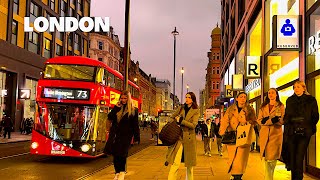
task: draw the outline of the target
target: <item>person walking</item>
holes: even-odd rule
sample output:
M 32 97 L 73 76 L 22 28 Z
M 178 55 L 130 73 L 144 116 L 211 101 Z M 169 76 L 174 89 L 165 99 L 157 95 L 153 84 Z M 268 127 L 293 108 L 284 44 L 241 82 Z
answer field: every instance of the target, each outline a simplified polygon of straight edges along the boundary
M 196 166 L 196 139 L 195 128 L 198 122 L 200 114 L 197 103 L 195 94 L 192 92 L 188 92 L 185 97 L 185 103 L 181 106 L 173 113 L 171 117 L 175 119 L 181 127 L 183 134 L 181 138 L 173 145 L 168 147 L 167 158 L 166 163 L 171 164 L 168 176 L 168 180 L 177 180 L 178 170 L 181 162 L 184 162 L 187 168 L 186 179 L 189 180 L 193 180 L 193 167 Z
M 239 124 L 246 124 L 247 122 L 252 125 L 256 124 L 256 118 L 254 109 L 247 103 L 247 96 L 245 92 L 240 92 L 236 98 L 236 103 L 229 107 L 221 120 L 221 124 L 219 134 L 223 136 L 228 128 L 228 130 L 236 131 Z M 248 160 L 250 150 L 250 146 L 238 147 L 234 144 L 227 144 L 228 155 L 229 161 L 229 168 L 228 173 L 231 173 L 232 177 L 230 178 L 237 180 L 241 180 L 242 176 L 245 172 Z
M 265 166 L 265 180 L 273 180 L 273 176 L 275 167 L 278 159 L 280 160 L 283 137 L 282 127 L 284 114 L 285 109 L 283 104 L 280 100 L 278 91 L 274 88 L 270 88 L 266 97 L 260 108 L 257 120 L 258 124 L 261 125 L 260 134 L 259 132 L 260 138 L 260 154 L 261 160 L 264 156 Z
M 211 143 L 212 139 L 214 136 L 214 128 L 212 126 L 211 120 L 209 119 L 207 119 L 205 124 L 203 124 L 203 128 L 202 129 L 204 136 L 204 147 L 205 155 L 204 153 L 205 157 L 207 154 L 210 158 L 212 156 L 211 153 Z
M 135 109 L 132 101 L 130 91 L 123 91 L 120 96 L 120 100 L 114 107 L 108 115 L 108 119 L 113 122 L 112 123 L 108 140 L 106 144 L 105 153 L 113 155 L 113 160 L 115 172 L 115 176 L 114 180 L 123 180 L 125 175 L 128 152 L 129 148 L 131 144 L 132 136 L 136 142 L 140 143 L 140 133 L 138 119 L 138 111 L 136 107 Z
M 219 134 L 220 124 L 221 126 L 220 120 L 217 118 L 216 117 L 214 124 L 213 122 L 214 133 L 216 137 L 217 145 L 218 149 L 218 153 L 221 157 L 223 155 L 222 142 L 221 144 L 222 138 Z
M 8 139 L 12 138 L 11 137 L 11 132 L 13 129 L 13 122 L 12 122 L 10 117 L 9 116 L 5 116 L 3 124 L 4 130 L 4 137 L 5 139 L 8 134 Z
M 284 153 L 289 155 L 283 159 L 289 171 L 291 169 L 291 180 L 303 180 L 303 162 L 309 143 L 311 136 L 316 133 L 316 126 L 319 120 L 318 104 L 315 98 L 308 93 L 305 83 L 302 81 L 296 81 L 293 86 L 294 94 L 287 99 L 286 104 L 284 119 L 284 140 L 287 152 Z

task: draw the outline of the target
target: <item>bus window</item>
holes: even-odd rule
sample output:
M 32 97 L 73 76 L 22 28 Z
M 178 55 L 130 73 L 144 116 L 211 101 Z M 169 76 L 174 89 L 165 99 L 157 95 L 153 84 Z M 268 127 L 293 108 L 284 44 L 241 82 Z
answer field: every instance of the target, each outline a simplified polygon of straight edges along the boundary
M 47 64 L 45 68 L 43 79 L 50 79 L 69 80 L 89 81 L 94 81 L 94 74 L 96 67 L 90 66 L 80 65 L 56 64 Z
M 108 78 L 108 86 L 109 86 L 113 88 L 115 88 L 115 76 L 113 74 L 109 73 Z
M 96 82 L 99 83 L 103 83 L 101 84 L 105 85 L 105 82 L 103 78 L 104 78 L 104 69 L 102 68 L 98 68 L 97 74 L 96 77 Z
M 122 89 L 122 82 L 120 78 L 116 77 L 115 78 L 115 88 L 118 90 L 122 91 L 123 87 Z
M 103 80 L 105 83 L 105 85 L 108 85 L 108 75 L 109 73 L 105 68 L 104 72 L 104 76 Z

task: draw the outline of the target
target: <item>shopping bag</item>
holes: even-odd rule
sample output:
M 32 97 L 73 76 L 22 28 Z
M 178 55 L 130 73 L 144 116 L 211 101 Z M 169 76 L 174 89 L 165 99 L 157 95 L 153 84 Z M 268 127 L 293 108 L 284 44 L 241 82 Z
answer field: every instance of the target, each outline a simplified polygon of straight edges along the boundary
M 251 145 L 252 135 L 252 127 L 250 123 L 247 123 L 243 125 L 239 124 L 239 126 L 237 128 L 237 133 L 236 146 L 239 147 L 247 147 Z
M 222 135 L 222 138 L 221 143 L 224 144 L 234 144 L 232 145 L 236 144 L 236 131 L 226 131 L 224 135 Z

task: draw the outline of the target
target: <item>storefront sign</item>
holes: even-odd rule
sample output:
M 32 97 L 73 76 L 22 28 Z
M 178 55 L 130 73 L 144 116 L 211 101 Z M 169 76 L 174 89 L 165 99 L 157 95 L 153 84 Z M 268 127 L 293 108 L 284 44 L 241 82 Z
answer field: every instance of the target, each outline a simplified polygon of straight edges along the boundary
M 30 89 L 19 89 L 19 99 L 30 99 L 31 91 Z
M 293 51 L 299 50 L 299 52 L 301 48 L 300 39 L 300 27 L 299 23 L 300 19 L 300 16 L 296 15 L 275 15 L 273 18 L 273 49 L 278 50 L 295 50 Z
M 309 48 L 308 49 L 308 54 L 312 55 L 313 54 L 317 52 L 318 50 L 319 52 L 320 46 L 320 31 L 317 31 L 316 35 L 314 36 L 309 37 L 308 44 Z
M 232 89 L 235 90 L 243 90 L 243 81 L 244 77 L 243 79 L 243 74 L 235 74 L 233 75 L 232 76 Z
M 246 56 L 246 77 L 247 79 L 252 78 L 260 78 L 260 67 L 261 65 L 260 60 L 261 60 L 260 56 Z
M 261 79 L 256 79 L 254 80 L 245 87 L 245 92 L 248 93 L 253 90 L 261 86 Z
M 225 85 L 225 97 L 233 97 L 233 95 L 232 86 L 230 85 Z
M 90 92 L 89 90 L 79 89 L 68 89 L 50 88 L 44 88 L 43 96 L 46 98 L 66 99 L 84 100 L 88 100 L 90 97 Z

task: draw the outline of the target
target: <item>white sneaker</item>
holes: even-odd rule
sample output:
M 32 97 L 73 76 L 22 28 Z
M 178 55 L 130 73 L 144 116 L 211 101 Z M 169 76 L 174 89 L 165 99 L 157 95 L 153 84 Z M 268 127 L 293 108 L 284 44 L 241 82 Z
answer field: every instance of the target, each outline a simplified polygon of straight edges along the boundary
M 120 172 L 118 179 L 119 180 L 124 180 L 125 172 Z
M 114 179 L 114 180 L 118 180 L 119 177 L 119 173 L 116 173 Z
M 204 155 L 206 155 L 204 156 L 208 155 L 207 151 Z
M 208 156 L 211 157 L 212 156 L 209 152 Z

